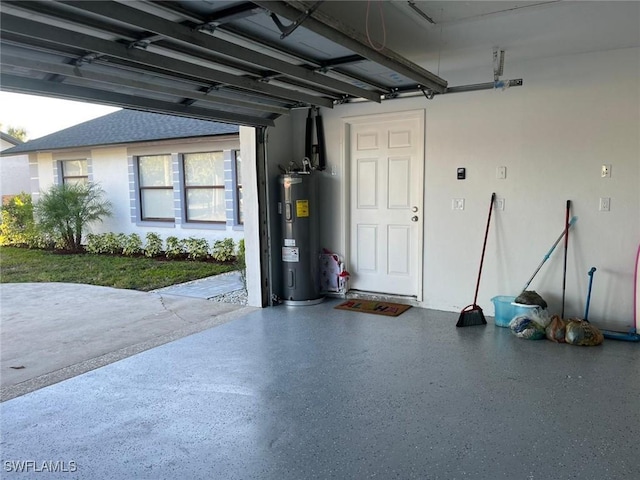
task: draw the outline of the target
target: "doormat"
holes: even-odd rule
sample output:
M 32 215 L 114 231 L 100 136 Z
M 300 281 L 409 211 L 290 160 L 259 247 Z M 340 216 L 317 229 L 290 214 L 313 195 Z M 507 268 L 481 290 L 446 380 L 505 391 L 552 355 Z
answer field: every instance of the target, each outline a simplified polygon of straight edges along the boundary
M 369 300 L 360 300 L 353 299 L 344 302 L 333 308 L 366 313 L 397 317 L 412 306 L 406 305 L 394 303 Z

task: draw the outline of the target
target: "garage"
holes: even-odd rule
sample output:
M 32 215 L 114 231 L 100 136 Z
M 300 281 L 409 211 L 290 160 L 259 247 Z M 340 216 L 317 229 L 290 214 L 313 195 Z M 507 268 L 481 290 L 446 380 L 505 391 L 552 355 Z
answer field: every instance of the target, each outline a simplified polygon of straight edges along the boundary
M 68 98 L 247 125 L 244 135 L 254 190 L 245 233 L 248 245 L 252 305 L 271 305 L 283 296 L 280 214 L 278 178 L 283 165 L 301 161 L 306 153 L 304 126 L 310 111 L 320 113 L 324 121 L 323 172 L 318 172 L 320 247 L 341 254 L 351 275 L 350 289 L 402 297 L 419 306 L 456 312 L 469 302 L 474 283 L 481 239 L 487 201 L 494 190 L 502 208 L 494 217 L 496 233 L 488 238 L 487 261 L 479 303 L 491 309 L 492 296 L 511 293 L 531 272 L 562 225 L 565 200 L 572 200 L 573 215 L 580 217 L 568 267 L 567 308 L 578 313 L 584 304 L 588 269 L 599 264 L 599 281 L 606 294 L 594 299 L 593 314 L 618 330 L 631 328 L 629 284 L 638 235 L 637 94 L 637 4 L 620 2 L 613 9 L 598 1 L 585 4 L 519 2 L 510 8 L 487 1 L 470 6 L 432 2 L 212 2 L 4 2 L 2 13 L 2 90 Z M 393 177 L 398 189 L 412 192 L 402 208 L 386 209 L 392 216 L 379 225 L 366 220 L 367 209 L 354 208 L 360 194 L 372 198 L 383 194 L 385 163 L 359 179 L 354 139 L 406 131 L 400 123 L 407 115 L 415 119 L 407 132 L 415 143 L 403 179 Z M 561 265 L 551 261 L 536 286 L 557 310 Z M 606 249 L 591 229 L 620 232 Z M 377 175 L 377 183 L 357 194 L 358 182 L 370 183 L 366 175 Z M 601 165 L 612 165 L 612 177 L 600 178 Z M 600 212 L 601 198 L 611 200 L 611 211 Z M 403 225 L 390 236 L 371 232 L 385 232 L 392 225 Z M 393 248 L 391 242 L 403 242 L 411 248 Z M 457 169 L 465 169 L 466 179 L 457 179 Z
M 26 2 L 2 2 L 2 90 L 67 98 L 243 125 L 240 132 L 246 207 L 245 226 L 250 304 L 275 307 L 283 297 L 283 288 L 280 177 L 283 169 L 309 155 L 305 143 L 307 119 L 322 117 L 324 169 L 317 171 L 319 247 L 341 255 L 349 273 L 353 294 L 382 296 L 449 318 L 473 299 L 489 200 L 496 193 L 478 301 L 491 317 L 493 296 L 517 294 L 565 225 L 567 200 L 577 221 L 571 230 L 565 275 L 560 247 L 530 285 L 557 311 L 565 307 L 562 281 L 566 279 L 566 309 L 570 317 L 583 315 L 591 266 L 599 268 L 589 317 L 601 327 L 623 332 L 634 329 L 634 262 L 640 239 L 640 5 L 635 2 L 259 2 Z M 246 328 L 236 324 L 220 330 L 260 351 L 271 327 L 280 335 L 264 355 L 273 360 L 274 378 L 257 363 L 246 361 L 244 390 L 233 384 L 214 398 L 233 403 L 235 428 L 226 429 L 217 458 L 238 478 L 358 478 L 375 475 L 406 478 L 483 478 L 536 476 L 566 478 L 581 464 L 564 451 L 557 466 L 536 470 L 536 462 L 514 460 L 476 448 L 485 433 L 493 446 L 507 447 L 500 439 L 503 430 L 522 456 L 528 449 L 552 454 L 544 435 L 560 438 L 580 456 L 583 444 L 593 462 L 575 474 L 583 478 L 633 478 L 638 472 L 631 456 L 625 445 L 638 443 L 637 406 L 631 406 L 637 375 L 637 352 L 628 345 L 591 356 L 587 350 L 557 353 L 545 347 L 540 371 L 529 364 L 541 351 L 520 343 L 515 355 L 493 331 L 456 334 L 436 326 L 430 331 L 413 316 L 410 325 L 384 325 L 384 340 L 373 338 L 365 323 L 349 324 L 340 313 L 316 329 L 302 306 L 287 322 L 306 325 L 300 337 L 278 323 L 278 307 L 266 309 Z M 616 432 L 599 422 L 607 442 L 599 443 L 585 424 L 561 423 L 569 399 L 580 400 L 584 394 L 611 423 L 619 407 L 632 422 Z M 521 430 L 511 423 L 490 425 L 488 418 L 504 419 L 490 401 L 510 410 L 508 419 L 518 418 L 517 407 L 505 400 L 509 396 L 535 410 Z M 235 369 L 248 351 L 210 337 L 194 339 L 194 352 L 205 355 L 207 340 L 217 344 Z M 394 382 L 398 365 L 412 372 L 426 367 L 433 377 L 416 390 Z M 527 379 L 514 366 L 512 374 L 482 376 L 500 365 L 501 357 L 526 366 Z M 230 443 L 236 436 L 251 465 L 239 468 Z M 305 402 L 279 403 L 287 388 L 306 393 Z M 295 381 L 287 382 L 290 367 L 277 360 L 288 355 L 296 362 Z M 315 339 L 308 357 L 295 347 L 301 339 Z M 435 428 L 418 434 L 411 429 L 413 417 Z M 57 396 L 45 393 L 28 405 L 37 409 Z M 545 382 L 553 363 L 572 365 Z M 381 429 L 367 428 L 366 414 L 384 421 Z M 396 449 L 383 436 L 412 439 Z M 253 390 L 246 386 L 257 377 L 271 388 Z M 445 406 L 464 394 L 463 412 Z M 444 361 L 452 350 L 460 354 L 454 365 Z M 167 367 L 160 352 L 146 357 Z M 101 386 L 99 374 L 88 381 L 92 388 Z M 374 380 L 394 388 L 371 388 Z M 475 395 L 486 403 L 474 411 Z M 343 400 L 346 416 L 331 397 Z M 292 453 L 299 455 L 290 463 L 281 459 Z M 174 415 L 177 403 L 161 413 Z M 455 432 L 446 441 L 438 432 Z M 321 412 L 322 424 L 309 411 Z M 484 430 L 473 434 L 476 420 Z

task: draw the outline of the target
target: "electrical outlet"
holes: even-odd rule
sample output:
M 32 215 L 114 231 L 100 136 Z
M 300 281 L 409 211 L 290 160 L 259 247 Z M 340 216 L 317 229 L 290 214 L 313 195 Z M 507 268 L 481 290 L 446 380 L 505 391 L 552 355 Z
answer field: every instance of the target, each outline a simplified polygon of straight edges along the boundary
M 464 210 L 464 206 L 465 202 L 464 198 L 454 198 L 452 201 L 452 209 L 455 210 Z
M 507 174 L 506 170 L 506 166 L 500 166 L 496 168 L 496 178 L 499 179 L 506 179 Z
M 499 210 L 504 210 L 505 208 L 505 199 L 503 198 L 496 198 L 496 208 Z
M 599 206 L 599 210 L 605 212 L 609 212 L 610 210 L 610 198 L 608 197 L 601 197 L 600 200 Z
M 601 177 L 604 178 L 610 178 L 611 176 L 611 164 L 603 164 L 601 168 Z

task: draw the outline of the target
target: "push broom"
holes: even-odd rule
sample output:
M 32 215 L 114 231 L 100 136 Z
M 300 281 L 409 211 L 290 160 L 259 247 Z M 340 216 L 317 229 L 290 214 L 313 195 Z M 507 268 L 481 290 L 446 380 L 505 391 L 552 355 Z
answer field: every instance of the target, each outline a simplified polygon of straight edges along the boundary
M 463 327 L 481 325 L 486 325 L 487 323 L 481 308 L 477 303 L 480 281 L 486 247 L 490 224 L 491 216 L 495 199 L 495 193 L 492 193 L 488 216 L 484 240 L 478 275 L 474 299 L 473 303 L 462 310 L 459 317 L 456 327 Z

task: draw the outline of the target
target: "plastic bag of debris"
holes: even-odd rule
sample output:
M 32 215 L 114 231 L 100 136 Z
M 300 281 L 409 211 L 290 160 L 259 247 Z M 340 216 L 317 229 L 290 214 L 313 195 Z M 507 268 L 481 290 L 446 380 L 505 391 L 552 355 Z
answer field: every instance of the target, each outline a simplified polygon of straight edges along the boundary
M 567 321 L 563 319 L 558 315 L 553 315 L 550 321 L 545 330 L 546 337 L 547 339 L 557 343 L 565 343 L 565 338 Z
M 530 318 L 544 329 L 550 324 L 551 318 L 547 310 L 543 307 L 541 308 L 533 309 L 530 313 Z
M 596 327 L 585 320 L 577 319 L 569 319 L 566 326 L 565 340 L 567 344 L 582 346 L 594 346 L 599 345 L 604 341 L 604 337 L 601 331 Z
M 516 337 L 525 339 L 534 340 L 545 339 L 545 327 L 532 318 L 532 315 L 519 315 L 513 318 L 509 324 L 509 327 L 511 331 Z
M 548 305 L 546 301 L 535 291 L 532 290 L 530 291 L 525 290 L 515 299 L 515 303 L 526 305 L 535 305 L 539 306 L 543 309 L 546 309 Z

